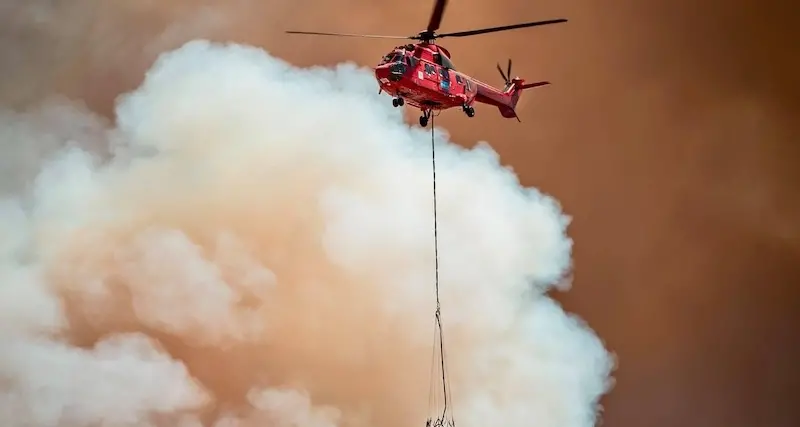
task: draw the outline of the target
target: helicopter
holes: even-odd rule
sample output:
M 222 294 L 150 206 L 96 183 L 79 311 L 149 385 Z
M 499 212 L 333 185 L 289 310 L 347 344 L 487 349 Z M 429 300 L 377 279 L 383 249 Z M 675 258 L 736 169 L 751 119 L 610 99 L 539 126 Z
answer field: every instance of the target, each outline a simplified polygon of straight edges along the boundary
M 479 102 L 497 107 L 502 117 L 520 119 L 515 110 L 518 101 L 523 90 L 548 85 L 549 81 L 526 83 L 524 79 L 517 77 L 511 78 L 511 58 L 504 73 L 498 62 L 497 68 L 506 85 L 501 90 L 455 69 L 450 51 L 434 42 L 438 39 L 448 37 L 462 37 L 509 30 L 567 22 L 564 18 L 440 34 L 436 33 L 441 23 L 448 0 L 436 0 L 427 28 L 414 36 L 396 36 L 297 31 L 285 31 L 291 34 L 414 40 L 416 43 L 397 46 L 384 56 L 374 69 L 375 76 L 379 84 L 379 94 L 385 92 L 393 97 L 393 107 L 400 107 L 407 104 L 420 109 L 422 114 L 419 119 L 420 126 L 426 127 L 431 116 L 446 109 L 459 108 L 469 117 L 475 117 L 474 103 Z

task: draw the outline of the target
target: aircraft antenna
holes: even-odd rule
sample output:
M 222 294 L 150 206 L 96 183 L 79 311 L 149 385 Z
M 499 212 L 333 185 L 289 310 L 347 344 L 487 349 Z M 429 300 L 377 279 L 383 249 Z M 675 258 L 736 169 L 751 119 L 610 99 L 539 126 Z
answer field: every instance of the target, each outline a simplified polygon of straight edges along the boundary
M 431 118 L 431 157 L 432 161 L 433 213 L 434 248 L 434 278 L 436 302 L 434 339 L 431 372 L 431 387 L 429 401 L 429 409 L 431 414 L 440 411 L 435 418 L 427 418 L 426 427 L 454 427 L 455 423 L 450 406 L 451 402 L 450 387 L 448 378 L 441 315 L 441 306 L 439 294 L 439 265 L 438 242 L 438 221 L 436 185 L 437 181 L 436 168 L 434 114 L 430 114 Z M 438 408 L 438 392 L 436 382 L 441 378 L 441 395 L 443 399 L 441 409 Z M 440 378 L 434 373 L 440 369 Z

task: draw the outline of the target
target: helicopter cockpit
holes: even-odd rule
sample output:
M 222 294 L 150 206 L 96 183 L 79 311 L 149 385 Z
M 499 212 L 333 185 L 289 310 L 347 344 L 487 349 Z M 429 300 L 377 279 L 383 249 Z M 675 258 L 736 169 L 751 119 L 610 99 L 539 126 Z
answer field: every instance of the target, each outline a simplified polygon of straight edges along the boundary
M 437 52 L 433 54 L 433 58 L 435 63 L 445 68 L 450 69 L 455 71 L 456 69 L 454 65 L 450 59 L 447 56 Z
M 418 64 L 417 59 L 413 57 L 409 51 L 399 47 L 390 52 L 383 57 L 379 65 L 380 66 L 387 66 L 390 73 L 387 78 L 391 81 L 398 81 L 410 71 L 415 69 L 416 65 Z
M 401 63 L 413 68 L 417 63 L 417 59 L 413 54 L 415 47 L 414 45 L 406 45 L 396 47 L 390 52 L 385 55 L 380 62 L 379 65 L 383 65 L 391 63 Z M 444 68 L 456 71 L 456 68 L 452 61 L 446 55 L 439 52 L 429 52 L 434 63 Z
M 418 62 L 417 58 L 413 57 L 412 51 L 401 49 L 401 47 L 390 52 L 383 57 L 379 65 L 391 64 L 400 66 L 401 64 L 406 66 L 401 68 L 407 67 L 412 68 L 416 67 Z
M 401 53 L 396 51 L 392 51 L 384 56 L 381 61 L 380 64 L 385 64 L 395 62 L 403 62 L 403 57 L 405 56 Z
M 395 62 L 404 62 L 408 65 L 411 65 L 409 57 L 411 52 L 413 52 L 413 45 L 407 45 L 403 46 L 397 46 L 390 52 L 383 57 L 380 64 L 385 64 Z

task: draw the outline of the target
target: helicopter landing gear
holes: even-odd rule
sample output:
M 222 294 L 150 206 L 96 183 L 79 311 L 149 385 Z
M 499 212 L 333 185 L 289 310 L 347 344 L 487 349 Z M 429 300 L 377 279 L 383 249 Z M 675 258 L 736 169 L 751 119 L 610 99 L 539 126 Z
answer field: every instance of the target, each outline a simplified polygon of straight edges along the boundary
M 395 108 L 400 107 L 404 105 L 404 101 L 403 98 L 397 97 L 399 98 L 394 98 L 392 101 L 392 103 Z
M 431 111 L 429 110 L 423 110 L 423 114 L 419 119 L 419 123 L 421 127 L 426 127 L 431 116 Z
M 469 118 L 474 117 L 475 113 L 475 111 L 473 107 L 465 104 L 462 107 L 462 109 Z

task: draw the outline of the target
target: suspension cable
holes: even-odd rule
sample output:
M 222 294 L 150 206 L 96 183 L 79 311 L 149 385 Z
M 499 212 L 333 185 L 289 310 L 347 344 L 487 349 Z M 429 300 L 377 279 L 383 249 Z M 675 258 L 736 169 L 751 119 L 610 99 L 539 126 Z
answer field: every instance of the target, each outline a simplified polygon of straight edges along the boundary
M 438 223 L 437 202 L 436 181 L 437 183 L 436 172 L 435 139 L 434 128 L 434 115 L 431 113 L 431 147 L 432 169 L 433 197 L 434 243 L 435 267 L 435 282 L 436 304 L 436 316 L 439 320 L 440 310 L 439 287 L 439 267 L 438 244 Z
M 441 376 L 443 389 L 443 408 L 441 416 L 436 425 L 444 425 L 449 403 L 449 395 L 445 357 L 443 331 L 441 319 L 441 308 L 439 292 L 439 265 L 438 242 L 438 220 L 436 183 L 437 185 L 435 146 L 435 127 L 433 110 L 430 111 L 431 125 L 431 148 L 432 170 L 433 204 L 433 218 L 435 269 L 435 277 L 434 277 L 436 300 L 435 320 L 438 334 Z M 436 345 L 435 339 L 434 346 Z

